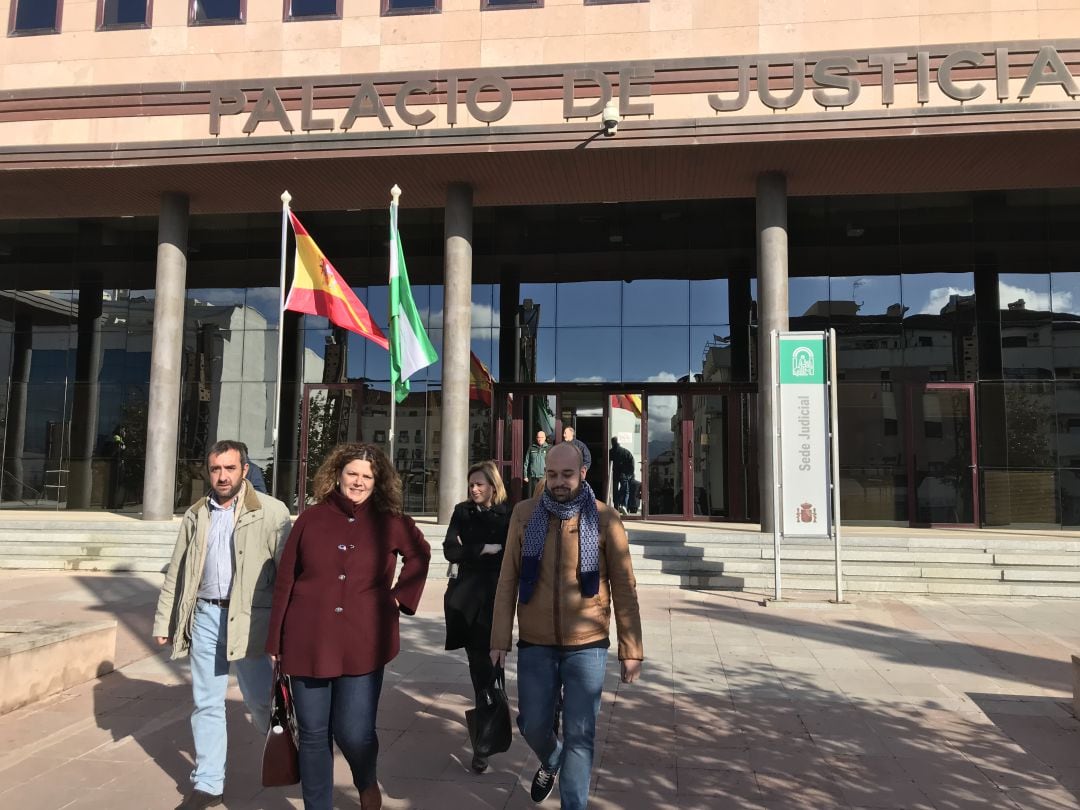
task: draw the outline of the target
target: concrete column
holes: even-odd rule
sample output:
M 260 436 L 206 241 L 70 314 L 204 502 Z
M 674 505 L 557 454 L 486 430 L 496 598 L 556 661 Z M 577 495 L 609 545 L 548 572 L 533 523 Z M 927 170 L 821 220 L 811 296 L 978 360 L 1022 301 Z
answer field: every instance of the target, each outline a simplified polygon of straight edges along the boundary
M 170 520 L 174 511 L 185 301 L 189 204 L 188 196 L 177 193 L 167 193 L 162 196 L 161 212 L 159 218 L 155 297 L 145 467 L 147 473 L 143 491 L 143 520 Z
M 78 330 L 76 356 L 76 370 L 72 412 L 70 472 L 67 490 L 67 509 L 86 509 L 90 507 L 93 485 L 93 458 L 98 447 L 98 424 L 99 420 L 100 376 L 103 354 L 102 334 L 103 284 L 99 281 L 80 284 L 79 292 Z
M 758 303 L 759 323 L 757 347 L 758 352 L 759 420 L 758 448 L 759 462 L 760 512 L 762 532 L 773 532 L 773 499 L 776 473 L 773 468 L 771 420 L 774 407 L 773 368 L 770 347 L 771 331 L 789 329 L 788 306 L 788 253 L 786 177 L 778 172 L 759 175 L 757 182 L 756 213 L 758 236 Z
M 469 390 L 470 368 L 473 204 L 472 187 L 466 184 L 454 183 L 448 189 L 445 220 L 444 316 L 443 323 L 441 453 L 438 492 L 438 523 L 449 523 L 455 504 L 466 496 L 469 441 Z

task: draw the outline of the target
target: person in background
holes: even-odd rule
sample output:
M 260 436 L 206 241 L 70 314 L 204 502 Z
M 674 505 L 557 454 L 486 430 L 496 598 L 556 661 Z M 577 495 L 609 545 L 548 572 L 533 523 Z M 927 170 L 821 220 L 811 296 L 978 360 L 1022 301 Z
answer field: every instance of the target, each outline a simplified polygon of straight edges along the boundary
M 614 495 L 613 500 L 615 507 L 620 514 L 628 514 L 629 499 L 634 470 L 635 461 L 633 455 L 630 451 L 619 444 L 618 438 L 613 436 L 611 440 L 611 448 L 609 454 L 614 485 Z
M 489 657 L 492 614 L 510 516 L 505 487 L 494 462 L 489 460 L 473 464 L 468 470 L 468 499 L 455 507 L 443 545 L 444 558 L 457 566 L 457 576 L 450 579 L 444 600 L 446 631 L 446 650 L 465 648 L 477 705 L 481 690 L 490 686 L 495 673 Z M 474 772 L 483 773 L 488 765 L 486 758 L 474 754 L 471 765 Z
M 547 433 L 543 430 L 537 430 L 534 443 L 530 446 L 526 454 L 524 469 L 524 478 L 523 497 L 530 497 L 533 489 L 543 480 L 546 456 L 551 446 L 547 442 Z
M 248 462 L 244 444 L 228 440 L 215 443 L 208 452 L 207 464 L 212 490 L 185 512 L 158 602 L 153 631 L 159 645 L 171 644 L 173 660 L 189 654 L 194 708 L 191 721 L 195 749 L 194 790 L 178 808 L 182 810 L 197 810 L 222 804 L 227 748 L 225 700 L 230 667 L 234 667 L 244 700 L 261 735 L 266 733 L 270 718 L 271 665 L 265 651 L 272 593 L 279 558 L 292 522 L 286 504 L 255 491 L 245 480 Z
M 563 441 L 574 445 L 578 450 L 581 455 L 583 462 L 583 467 L 587 472 L 591 465 L 591 452 L 585 443 L 576 438 L 576 429 L 568 424 L 563 430 Z
M 244 455 L 248 457 L 248 471 L 246 477 L 256 491 L 264 493 L 268 492 L 262 468 L 258 464 L 251 460 L 247 446 L 241 442 Z
M 109 462 L 109 471 L 106 492 L 105 509 L 122 509 L 125 501 L 125 481 L 126 428 L 118 424 L 106 443 L 105 451 Z
M 632 683 L 638 678 L 643 657 L 642 634 L 634 574 L 624 526 L 616 512 L 596 498 L 585 478 L 582 457 L 574 445 L 565 441 L 548 452 L 545 489 L 540 497 L 520 502 L 513 511 L 496 597 L 490 650 L 491 663 L 502 666 L 512 643 L 515 612 L 518 626 L 518 727 L 540 761 L 529 791 L 533 802 L 542 802 L 551 794 L 558 776 L 561 781 L 562 810 L 581 810 L 587 806 L 594 747 L 595 728 L 603 689 L 609 642 L 609 619 L 614 609 L 623 683 Z M 564 694 L 562 740 L 553 728 L 559 691 Z
M 334 741 L 348 762 L 363 810 L 379 810 L 383 804 L 376 771 L 378 748 L 376 717 L 385 666 L 399 654 L 399 613 L 414 615 L 424 589 L 431 549 L 412 519 L 403 513 L 401 479 L 383 451 L 373 444 L 349 443 L 334 447 L 316 473 L 312 490 L 316 502 L 298 517 L 283 552 L 274 594 L 266 651 L 280 663 L 283 673 L 290 675 L 299 732 L 299 759 L 302 794 L 306 810 L 333 810 Z M 394 577 L 399 557 L 404 562 L 395 584 Z

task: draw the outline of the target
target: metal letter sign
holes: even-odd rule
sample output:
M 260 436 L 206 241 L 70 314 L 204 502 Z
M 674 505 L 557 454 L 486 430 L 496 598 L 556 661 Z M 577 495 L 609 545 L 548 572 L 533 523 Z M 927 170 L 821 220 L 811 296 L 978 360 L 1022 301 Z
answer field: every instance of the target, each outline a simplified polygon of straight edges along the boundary
M 826 337 L 824 333 L 785 335 L 781 333 L 779 340 L 779 395 L 777 401 L 780 425 L 780 476 L 783 510 L 781 514 L 782 535 L 827 538 L 831 536 L 831 479 L 829 437 Z

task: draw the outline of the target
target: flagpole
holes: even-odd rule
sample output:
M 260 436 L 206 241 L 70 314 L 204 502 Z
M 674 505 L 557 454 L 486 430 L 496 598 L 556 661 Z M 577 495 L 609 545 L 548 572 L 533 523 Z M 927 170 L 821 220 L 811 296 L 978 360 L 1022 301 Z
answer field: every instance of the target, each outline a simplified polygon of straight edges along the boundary
M 286 260 L 287 238 L 291 194 L 285 189 L 280 198 L 282 205 L 279 296 L 277 361 L 272 432 L 272 443 L 273 451 L 272 460 L 273 474 L 271 478 L 271 494 L 276 498 L 279 473 L 279 429 L 281 402 L 284 336 L 284 320 L 286 285 Z
M 393 310 L 394 302 L 389 300 L 389 315 L 388 322 L 390 346 L 389 356 L 391 365 L 390 378 L 390 422 L 388 444 L 391 465 L 396 470 L 395 446 L 396 431 L 395 427 L 396 415 L 396 394 L 393 383 L 394 376 L 392 368 L 393 358 L 393 343 L 397 337 L 394 323 L 397 313 Z M 392 199 L 391 204 L 390 228 L 393 232 L 396 227 L 396 216 L 400 196 L 402 192 L 399 186 L 395 184 L 390 191 Z M 396 243 L 392 233 L 389 248 L 392 252 L 395 248 Z M 393 259 L 388 260 L 388 292 L 389 290 L 389 266 Z

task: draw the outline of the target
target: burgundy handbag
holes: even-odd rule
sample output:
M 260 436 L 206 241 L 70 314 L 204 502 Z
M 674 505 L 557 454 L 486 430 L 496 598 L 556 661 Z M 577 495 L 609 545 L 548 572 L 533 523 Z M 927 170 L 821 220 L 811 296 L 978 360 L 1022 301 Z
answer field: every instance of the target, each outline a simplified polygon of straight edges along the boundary
M 300 782 L 297 729 L 294 706 L 288 677 L 281 672 L 280 663 L 275 662 L 274 668 L 273 689 L 271 699 L 271 720 L 264 747 L 262 765 L 262 784 L 267 787 L 292 785 Z

